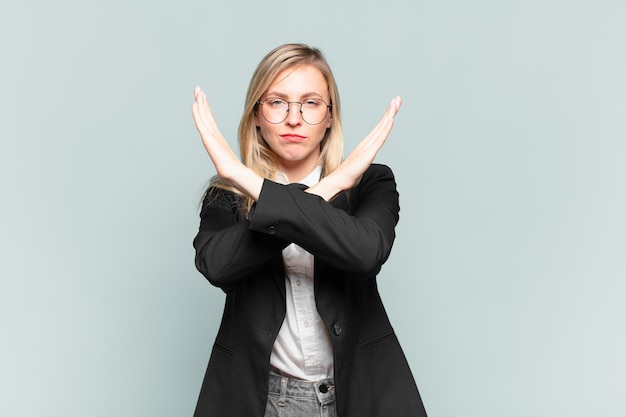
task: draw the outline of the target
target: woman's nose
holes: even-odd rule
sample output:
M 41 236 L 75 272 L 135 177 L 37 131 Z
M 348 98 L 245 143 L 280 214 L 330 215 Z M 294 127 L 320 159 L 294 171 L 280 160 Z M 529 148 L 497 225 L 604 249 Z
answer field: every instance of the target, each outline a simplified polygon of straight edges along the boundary
M 287 124 L 295 126 L 301 124 L 302 120 L 301 112 L 300 109 L 300 105 L 299 103 L 293 102 L 294 103 L 289 103 L 287 111 L 288 112 L 286 120 Z

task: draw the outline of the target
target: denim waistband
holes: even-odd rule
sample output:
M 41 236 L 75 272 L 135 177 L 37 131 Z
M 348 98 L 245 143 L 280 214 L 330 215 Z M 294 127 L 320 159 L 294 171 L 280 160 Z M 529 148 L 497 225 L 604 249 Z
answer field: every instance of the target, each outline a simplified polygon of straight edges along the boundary
M 318 400 L 323 404 L 335 398 L 335 388 L 334 379 L 325 379 L 317 381 L 308 381 L 291 378 L 270 372 L 269 385 L 268 392 L 278 394 L 284 397 L 305 398 Z

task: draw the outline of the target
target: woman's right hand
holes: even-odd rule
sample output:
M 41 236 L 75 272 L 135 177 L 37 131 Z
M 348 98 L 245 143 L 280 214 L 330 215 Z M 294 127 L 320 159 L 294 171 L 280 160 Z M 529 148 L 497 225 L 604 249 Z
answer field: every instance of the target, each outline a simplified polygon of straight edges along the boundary
M 194 96 L 195 100 L 192 106 L 192 113 L 196 127 L 202 139 L 203 144 L 213 163 L 222 182 L 237 189 L 257 201 L 263 183 L 263 179 L 243 164 L 232 150 L 218 128 L 205 94 L 197 85 L 194 90 Z
M 399 110 L 403 100 L 398 96 L 392 100 L 386 111 L 380 121 L 373 129 L 355 148 L 336 170 L 324 178 L 316 185 L 306 191 L 320 196 L 329 202 L 334 196 L 343 191 L 351 189 L 358 184 L 363 174 L 374 160 L 376 155 L 386 141 L 393 126 L 395 116 Z
M 222 181 L 228 183 L 234 169 L 241 163 L 232 150 L 218 128 L 205 94 L 197 85 L 194 90 L 194 96 L 195 100 L 192 106 L 192 113 L 196 127 L 201 137 L 203 144 L 211 159 Z

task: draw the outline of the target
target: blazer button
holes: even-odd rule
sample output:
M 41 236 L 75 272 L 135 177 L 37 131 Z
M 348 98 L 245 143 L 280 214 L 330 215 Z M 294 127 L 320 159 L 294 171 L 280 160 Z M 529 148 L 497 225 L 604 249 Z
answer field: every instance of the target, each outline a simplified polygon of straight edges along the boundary
M 268 234 L 273 235 L 277 234 L 276 233 L 276 228 L 273 224 L 272 226 L 269 226 L 268 230 Z
M 340 323 L 335 323 L 333 327 L 335 335 L 340 336 L 343 330 L 343 329 Z

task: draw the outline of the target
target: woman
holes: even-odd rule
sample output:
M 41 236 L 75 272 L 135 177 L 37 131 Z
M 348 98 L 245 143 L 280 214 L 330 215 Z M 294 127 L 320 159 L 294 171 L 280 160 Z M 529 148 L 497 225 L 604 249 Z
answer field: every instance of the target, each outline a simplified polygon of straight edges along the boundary
M 200 229 L 194 241 L 197 269 L 213 284 L 226 292 L 225 308 L 194 416 L 270 417 L 275 416 L 329 416 L 352 417 L 426 416 L 419 393 L 380 299 L 375 276 L 388 257 L 394 238 L 399 209 L 394 176 L 389 168 L 371 163 L 390 132 L 402 99 L 394 98 L 380 122 L 344 161 L 338 91 L 331 71 L 320 51 L 298 43 L 277 47 L 261 61 L 251 81 L 239 130 L 241 161 L 236 157 L 217 128 L 204 93 L 196 86 L 192 114 L 204 145 L 218 173 L 206 193 L 202 206 Z

